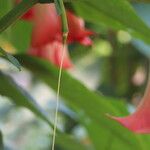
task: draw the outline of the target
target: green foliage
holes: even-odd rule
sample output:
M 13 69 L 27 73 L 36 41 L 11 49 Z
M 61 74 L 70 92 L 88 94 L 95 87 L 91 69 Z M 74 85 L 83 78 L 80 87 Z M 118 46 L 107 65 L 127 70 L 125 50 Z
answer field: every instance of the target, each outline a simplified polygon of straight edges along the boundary
M 3 136 L 1 130 L 0 132 L 0 150 L 4 150 L 3 140 Z
M 39 0 L 23 0 L 22 2 L 17 5 L 5 15 L 0 19 L 0 33 L 1 33 L 7 29 L 8 27 L 14 23 L 27 11 L 34 5 L 39 2 L 37 1 Z
M 73 5 L 78 14 L 88 21 L 99 25 L 99 24 L 103 25 L 104 24 L 105 25 L 111 29 L 125 29 L 129 31 L 133 34 L 141 38 L 146 42 L 150 43 L 149 39 L 150 33 L 150 28 L 145 25 L 145 24 L 136 13 L 129 3 L 125 0 L 126 1 L 118 0 L 110 0 L 112 1 L 106 0 L 104 4 L 103 0 L 94 0 L 92 1 L 88 0 L 86 1 L 77 1 L 73 2 Z
M 60 134 L 62 135 L 57 135 L 56 140 L 56 144 L 57 144 L 62 147 L 60 148 L 63 150 L 78 150 L 76 149 L 82 150 L 86 150 L 86 147 L 82 145 L 75 139 L 71 136 L 67 136 L 64 134 Z
M 85 128 L 87 132 L 87 144 L 74 137 L 72 132 L 73 128 L 71 129 L 70 133 L 63 133 L 59 129 L 56 138 L 56 142 L 58 149 L 65 150 L 121 150 L 148 150 L 150 146 L 150 135 L 136 135 L 124 128 L 122 126 L 108 118 L 106 114 L 119 116 L 123 116 L 128 114 L 126 101 L 116 97 L 122 96 L 126 98 L 132 97 L 135 91 L 131 85 L 131 80 L 137 68 L 145 63 L 143 60 L 146 61 L 145 57 L 140 54 L 135 53 L 136 49 L 132 43 L 120 43 L 116 38 L 117 32 L 120 30 L 124 30 L 131 33 L 133 39 L 138 38 L 144 42 L 150 44 L 150 28 L 147 26 L 136 12 L 128 0 L 83 0 L 73 1 L 64 0 L 66 7 L 72 8 L 75 12 L 77 14 L 83 18 L 89 23 L 85 25 L 90 27 L 98 33 L 95 35 L 96 41 L 107 41 L 112 48 L 112 53 L 107 56 L 101 56 L 101 54 L 95 54 L 99 49 L 97 44 L 94 50 L 91 48 L 87 49 L 77 45 L 72 45 L 69 47 L 71 50 L 71 56 L 76 63 L 82 59 L 86 58 L 87 54 L 101 62 L 99 67 L 101 79 L 101 82 L 100 88 L 95 91 L 89 89 L 82 83 L 65 71 L 62 72 L 62 81 L 60 95 L 68 109 L 69 108 L 75 113 L 76 117 L 71 118 L 71 121 Z M 11 10 L 12 6 L 9 0 L 0 0 L 0 32 L 4 32 L 0 36 L 2 39 L 4 38 L 12 44 L 16 49 L 17 53 L 26 53 L 30 43 L 32 24 L 24 21 L 17 21 L 24 13 L 36 3 L 42 3 L 53 2 L 50 0 L 25 0 Z M 25 54 L 19 54 L 14 57 L 0 48 L 0 55 L 16 66 L 20 70 L 21 67 L 19 63 L 20 62 L 22 66 L 28 69 L 36 80 L 40 80 L 56 92 L 58 79 L 58 69 L 48 62 Z M 15 81 L 8 75 L 11 71 L 7 73 L 0 69 L 0 95 L 8 97 L 17 106 L 27 108 L 35 114 L 35 116 L 40 118 L 51 127 L 53 126 L 52 122 L 49 119 L 46 111 L 42 109 L 30 95 L 31 94 L 21 87 L 17 85 Z M 103 84 L 107 91 L 111 92 L 111 97 L 105 96 L 109 94 L 104 92 L 101 86 Z M 2 135 L 0 131 L 0 150 L 3 146 Z M 62 11 L 58 2 L 58 11 Z M 144 45 L 142 50 L 139 50 L 143 52 L 145 50 Z M 145 2 L 149 2 L 149 0 L 140 0 Z M 111 91 L 108 86 L 112 87 Z M 149 46 L 147 52 L 149 54 Z M 100 94 L 101 91 L 104 95 Z M 71 114 L 67 114 L 68 117 Z
M 65 72 L 63 72 L 62 77 L 63 84 L 61 86 L 61 91 L 60 93 L 66 103 L 67 104 L 73 108 L 74 108 L 79 117 L 79 122 L 87 127 L 90 137 L 96 149 L 101 146 L 104 150 L 106 146 L 107 147 L 108 142 L 113 135 L 113 140 L 118 142 L 112 142 L 112 146 L 109 149 L 115 150 L 116 146 L 118 150 L 120 148 L 123 147 L 127 150 L 138 149 L 140 150 L 143 149 L 147 150 L 149 144 L 144 141 L 141 137 L 135 135 L 122 127 L 108 118 L 107 119 L 106 113 L 113 114 L 113 115 L 122 114 L 122 112 L 126 112 L 124 107 L 121 103 L 117 102 L 112 103 L 115 99 L 99 95 L 89 90 L 83 85 L 78 81 Z M 57 69 L 46 61 L 43 61 L 36 58 L 23 55 L 18 57 L 16 57 L 20 60 L 22 60 L 23 66 L 24 66 L 31 70 L 34 75 L 45 82 L 45 83 L 56 91 L 57 87 L 57 79 L 58 69 Z M 87 121 L 89 118 L 89 122 Z M 103 134 L 104 136 L 100 135 Z M 102 139 L 100 138 L 103 137 Z
M 1 72 L 0 73 L 0 93 L 1 95 L 9 97 L 12 102 L 16 104 L 16 105 L 20 107 L 24 107 L 28 109 L 34 113 L 35 115 L 39 117 L 47 123 L 52 127 L 53 126 L 51 122 L 50 121 L 47 116 L 48 116 L 46 112 L 37 104 L 29 94 L 15 83 L 10 77 L 6 75 Z M 68 135 L 59 133 L 58 135 L 58 139 L 57 144 L 61 146 L 62 144 L 62 147 L 67 147 L 63 144 L 66 143 L 70 143 L 71 141 L 71 143 L 70 147 L 68 144 L 67 148 L 69 148 L 74 145 L 76 148 L 76 144 L 77 144 L 72 138 L 71 139 Z M 0 147 L 2 142 L 2 135 L 0 135 Z M 84 148 L 84 147 L 79 145 L 81 144 L 79 143 L 78 143 L 77 147 L 82 147 L 83 150 Z M 62 138 L 63 136 L 63 140 Z
M 1 48 L 0 49 L 0 57 L 2 57 L 7 60 L 19 69 L 20 72 L 21 70 L 21 66 L 17 59 L 10 54 L 6 52 Z
M 30 110 L 36 114 L 38 116 L 44 120 L 50 125 L 51 125 L 51 124 L 44 111 L 45 110 L 42 110 L 29 94 L 26 92 L 13 81 L 10 77 L 6 75 L 1 72 L 0 73 L 0 93 L 1 95 L 9 97 L 16 105 L 28 108 Z

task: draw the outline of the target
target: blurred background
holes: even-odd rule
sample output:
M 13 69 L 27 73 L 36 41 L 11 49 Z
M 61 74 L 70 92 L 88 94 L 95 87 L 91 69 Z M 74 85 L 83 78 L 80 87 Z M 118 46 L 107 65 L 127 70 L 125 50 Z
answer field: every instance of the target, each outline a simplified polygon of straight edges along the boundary
M 58 128 L 65 134 L 70 136 L 56 135 L 56 150 L 121 150 L 149 150 L 150 146 L 150 135 L 137 135 L 132 133 L 114 121 L 106 117 L 106 113 L 118 116 L 125 116 L 130 113 L 134 112 L 142 97 L 147 83 L 149 65 L 150 47 L 141 40 L 134 38 L 129 31 L 122 28 L 114 29 L 115 24 L 108 22 L 109 26 L 95 14 L 92 19 L 88 18 L 88 7 L 84 9 L 78 2 L 71 4 L 69 3 L 65 6 L 72 9 L 79 15 L 85 19 L 86 27 L 95 32 L 96 34 L 92 36 L 93 45 L 89 47 L 85 47 L 75 43 L 69 45 L 69 52 L 74 65 L 73 68 L 63 72 L 61 83 L 61 93 L 58 122 Z M 39 111 L 44 110 L 52 123 L 54 119 L 54 113 L 56 105 L 56 88 L 58 71 L 56 67 L 48 63 L 41 63 L 33 62 L 31 57 L 23 56 L 26 52 L 29 46 L 32 27 L 32 23 L 20 20 L 0 35 L 0 44 L 3 49 L 10 53 L 15 54 L 23 67 L 20 72 L 11 64 L 2 58 L 0 58 L 0 68 L 5 75 L 13 81 L 5 84 L 5 78 L 1 77 L 0 86 L 5 88 L 1 91 L 9 90 L 13 93 L 18 89 L 25 92 L 27 99 L 32 98 L 40 107 Z M 0 128 L 3 140 L 5 150 L 46 150 L 50 149 L 52 136 L 52 129 L 47 122 L 42 120 L 32 106 L 18 102 L 18 99 L 23 99 L 21 94 L 7 94 L 10 96 L 1 94 L 0 99 Z M 138 3 L 131 3 L 133 7 L 146 24 L 150 24 L 150 4 Z M 9 0 L 0 0 L 0 18 L 14 6 L 13 2 Z M 51 68 L 47 73 L 47 65 Z M 12 96 L 15 99 L 8 98 Z M 16 90 L 14 85 L 17 86 Z

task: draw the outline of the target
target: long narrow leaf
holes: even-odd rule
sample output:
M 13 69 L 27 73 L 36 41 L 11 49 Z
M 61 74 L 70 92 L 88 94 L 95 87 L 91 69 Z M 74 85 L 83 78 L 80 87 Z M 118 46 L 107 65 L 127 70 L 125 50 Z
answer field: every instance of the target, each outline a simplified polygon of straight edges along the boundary
M 34 113 L 38 116 L 44 120 L 50 125 L 51 125 L 51 123 L 47 117 L 47 116 L 44 110 L 43 111 L 40 107 L 33 99 L 28 93 L 15 83 L 10 76 L 3 74 L 5 73 L 0 72 L 0 94 L 4 96 L 6 96 L 10 98 L 12 102 L 19 106 L 25 107 L 32 111 Z
M 105 2 L 102 0 L 88 0 L 84 1 L 73 1 L 72 3 L 75 9 L 79 15 L 80 15 L 88 21 L 93 22 L 98 24 L 99 23 L 105 24 L 111 28 L 120 28 L 125 29 L 125 28 L 139 38 L 140 38 L 148 43 L 150 43 L 149 36 L 150 38 L 150 29 L 142 20 L 136 13 L 134 9 L 132 7 L 127 0 L 106 0 Z

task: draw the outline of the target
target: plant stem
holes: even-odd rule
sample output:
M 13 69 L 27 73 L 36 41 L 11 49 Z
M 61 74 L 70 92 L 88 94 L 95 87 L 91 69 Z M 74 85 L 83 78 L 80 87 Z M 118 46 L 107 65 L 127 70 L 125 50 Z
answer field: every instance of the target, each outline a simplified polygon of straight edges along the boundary
M 62 9 L 61 19 L 62 23 L 62 27 L 63 37 L 63 43 L 65 46 L 67 39 L 69 30 L 68 27 L 68 23 L 67 19 L 66 12 L 64 5 L 63 0 L 60 0 L 60 5 Z
M 64 59 L 65 51 L 65 46 L 67 41 L 68 33 L 69 29 L 68 31 L 68 23 L 67 19 L 66 12 L 64 5 L 63 0 L 55 0 L 55 6 L 57 2 L 58 3 L 60 7 L 59 10 L 60 8 L 61 15 L 60 13 L 62 23 L 62 27 L 63 39 L 63 49 L 61 57 L 61 62 L 59 70 L 58 81 L 57 89 L 56 102 L 55 116 L 54 125 L 53 131 L 52 144 L 52 150 L 56 149 L 55 148 L 56 131 L 57 129 L 58 114 L 59 104 L 59 97 L 60 93 L 61 81 L 62 71 Z

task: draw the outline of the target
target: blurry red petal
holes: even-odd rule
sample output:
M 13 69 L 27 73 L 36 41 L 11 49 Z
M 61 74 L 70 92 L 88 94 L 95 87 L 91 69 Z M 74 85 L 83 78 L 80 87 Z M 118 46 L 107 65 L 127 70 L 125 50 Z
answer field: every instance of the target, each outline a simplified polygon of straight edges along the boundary
M 85 24 L 83 19 L 74 15 L 72 12 L 68 11 L 67 12 L 68 21 L 69 29 L 68 41 L 69 43 L 74 42 L 80 42 L 82 44 L 88 46 L 86 45 L 90 45 L 92 44 L 89 39 L 89 35 L 91 35 L 94 33 L 90 31 L 85 29 Z
M 33 47 L 29 49 L 29 54 L 32 55 L 48 60 L 52 63 L 60 67 L 61 63 L 61 59 L 63 50 L 63 44 L 59 42 L 55 41 L 51 43 L 50 43 L 45 46 L 41 48 L 35 47 L 34 49 Z M 65 53 L 64 55 L 63 68 L 66 69 L 71 68 L 73 66 L 69 56 L 67 47 L 65 45 L 64 49 Z
M 140 104 L 136 110 L 135 113 L 132 114 L 126 117 L 116 117 L 112 116 L 109 118 L 111 118 L 117 121 L 122 125 L 132 131 L 136 133 L 142 133 L 147 134 L 145 133 L 150 133 L 150 84 L 147 88 L 147 89 L 143 98 Z
M 88 36 L 96 34 L 94 32 L 89 30 L 85 30 L 84 33 L 84 35 Z
M 46 54 L 48 53 L 51 55 L 47 55 L 47 58 L 52 61 L 55 65 L 60 66 L 61 64 L 62 55 L 63 51 L 63 44 L 59 42 L 54 41 L 56 42 L 51 43 L 46 47 L 45 51 L 47 51 Z M 63 68 L 66 69 L 71 68 L 73 66 L 69 57 L 68 51 L 66 45 L 64 48 L 64 55 Z
M 92 40 L 88 37 L 86 37 L 84 38 L 79 41 L 82 45 L 87 46 L 91 46 L 93 44 Z
M 32 45 L 33 47 L 42 46 L 52 41 L 56 40 L 60 41 L 61 39 L 61 26 L 60 19 L 57 14 L 54 4 L 38 4 L 34 7 L 35 13 L 35 15 L 33 23 L 32 43 Z
M 131 115 L 127 117 L 122 118 L 120 117 L 110 117 L 115 120 L 125 127 L 134 132 L 137 133 L 149 134 L 150 132 L 150 120 L 148 120 L 148 118 L 143 115 L 148 115 L 146 114 L 141 115 L 143 116 L 139 116 L 137 115 L 135 116 Z

